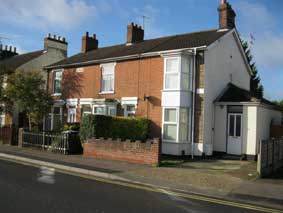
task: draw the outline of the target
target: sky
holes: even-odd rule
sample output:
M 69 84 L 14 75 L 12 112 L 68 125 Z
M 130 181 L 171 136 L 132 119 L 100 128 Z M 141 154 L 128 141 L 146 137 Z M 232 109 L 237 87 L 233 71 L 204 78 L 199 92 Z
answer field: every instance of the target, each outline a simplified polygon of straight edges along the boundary
M 124 43 L 126 39 L 126 28 L 127 24 L 134 22 L 140 25 L 144 24 L 142 16 L 146 16 L 145 21 L 145 39 L 190 32 L 218 28 L 218 15 L 217 8 L 221 0 L 99 0 L 0 0 L 0 37 L 3 44 L 16 46 L 20 53 L 38 50 L 43 48 L 43 40 L 46 35 L 50 33 L 65 37 L 68 42 L 68 55 L 70 56 L 79 52 L 81 48 L 81 38 L 87 30 L 91 34 L 95 33 L 99 41 L 99 47 L 116 44 Z M 276 100 L 283 99 L 283 0 L 227 0 L 232 6 L 236 13 L 236 21 L 237 29 L 241 36 L 248 41 L 252 41 L 250 34 L 254 37 L 252 46 L 251 47 L 255 62 L 258 68 L 260 77 L 265 90 L 264 95 L 267 99 Z

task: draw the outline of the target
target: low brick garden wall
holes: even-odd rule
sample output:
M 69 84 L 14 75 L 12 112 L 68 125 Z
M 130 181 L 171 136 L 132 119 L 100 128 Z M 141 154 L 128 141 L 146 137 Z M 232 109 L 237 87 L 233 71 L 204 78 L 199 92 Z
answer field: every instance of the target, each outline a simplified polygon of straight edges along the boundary
M 143 164 L 150 165 L 154 166 L 159 165 L 160 157 L 160 141 L 158 138 L 146 141 L 146 142 L 137 141 L 131 142 L 130 140 L 122 141 L 118 139 L 117 140 L 107 139 L 102 138 L 98 139 L 93 138 L 88 140 L 84 145 L 84 156 L 100 158 L 100 159 L 117 160 L 125 161 L 133 163 Z

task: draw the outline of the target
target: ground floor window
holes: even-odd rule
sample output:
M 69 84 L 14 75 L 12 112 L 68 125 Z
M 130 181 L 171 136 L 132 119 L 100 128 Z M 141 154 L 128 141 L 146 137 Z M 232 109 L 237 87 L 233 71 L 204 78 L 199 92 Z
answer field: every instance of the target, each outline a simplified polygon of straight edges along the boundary
M 115 105 L 111 104 L 108 104 L 106 103 L 102 105 L 94 105 L 93 108 L 93 114 L 97 115 L 101 115 L 116 116 L 117 114 L 117 107 L 115 103 Z
M 67 121 L 68 123 L 72 123 L 76 122 L 76 107 L 74 106 L 69 106 L 68 109 Z
M 163 139 L 164 141 L 175 142 L 187 142 L 189 139 L 189 108 L 183 108 L 175 107 L 169 108 L 165 107 L 163 111 Z

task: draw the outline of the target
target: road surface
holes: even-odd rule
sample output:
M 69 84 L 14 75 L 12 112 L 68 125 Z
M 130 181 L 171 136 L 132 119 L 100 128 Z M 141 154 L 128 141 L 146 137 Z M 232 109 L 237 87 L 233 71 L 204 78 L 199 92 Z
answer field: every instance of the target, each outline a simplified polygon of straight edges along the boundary
M 197 200 L 192 200 L 172 195 L 134 188 L 98 181 L 83 178 L 57 172 L 51 168 L 37 168 L 0 160 L 0 212 L 7 213 L 11 212 L 30 213 L 34 212 L 39 213 L 73 212 L 88 213 L 106 213 L 113 212 L 117 213 L 134 212 L 151 212 L 155 213 L 160 212 L 164 213 L 201 212 L 226 212 L 230 213 L 237 212 L 257 212 L 257 211 Z

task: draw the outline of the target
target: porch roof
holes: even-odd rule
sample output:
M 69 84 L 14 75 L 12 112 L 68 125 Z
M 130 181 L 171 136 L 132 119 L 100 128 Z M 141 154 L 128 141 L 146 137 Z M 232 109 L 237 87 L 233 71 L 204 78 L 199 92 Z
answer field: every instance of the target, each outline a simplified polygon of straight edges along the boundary
M 234 103 L 249 102 L 260 103 L 268 105 L 274 107 L 278 110 L 283 111 L 283 109 L 277 105 L 268 100 L 264 98 L 257 98 L 252 92 L 239 87 L 231 83 L 229 83 L 216 99 L 214 102 L 236 102 Z

